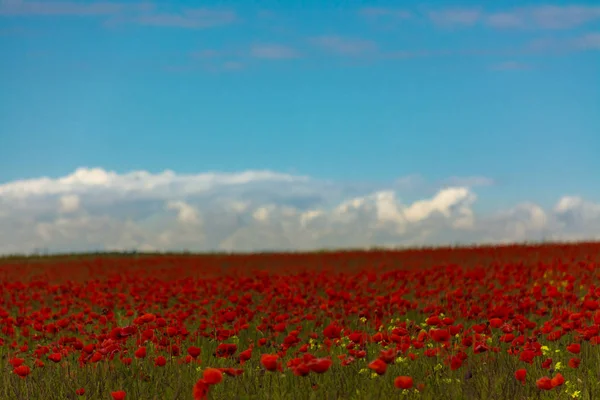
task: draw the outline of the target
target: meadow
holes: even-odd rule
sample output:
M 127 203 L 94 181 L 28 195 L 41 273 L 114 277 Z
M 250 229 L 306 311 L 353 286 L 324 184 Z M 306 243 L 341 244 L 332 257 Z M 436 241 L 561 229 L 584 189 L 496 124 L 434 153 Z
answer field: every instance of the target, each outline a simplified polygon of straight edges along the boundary
M 134 255 L 102 254 L 83 256 L 5 258 L 0 261 L 0 399 L 91 400 L 218 399 L 599 399 L 600 391 L 600 243 L 579 243 L 376 251 L 354 251 L 301 254 L 195 255 Z

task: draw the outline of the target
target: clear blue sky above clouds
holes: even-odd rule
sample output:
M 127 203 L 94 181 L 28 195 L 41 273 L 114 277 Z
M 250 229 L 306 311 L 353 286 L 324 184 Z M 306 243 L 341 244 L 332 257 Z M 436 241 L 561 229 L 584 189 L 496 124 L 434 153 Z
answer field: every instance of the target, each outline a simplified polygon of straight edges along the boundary
M 125 2 L 0 0 L 0 184 L 23 179 L 66 176 L 79 167 L 98 167 L 123 173 L 140 169 L 155 173 L 169 169 L 181 174 L 214 171 L 270 170 L 335 181 L 388 182 L 414 174 L 435 183 L 451 176 L 489 178 L 495 184 L 483 190 L 481 207 L 505 206 L 526 199 L 548 207 L 566 193 L 600 201 L 600 8 L 595 1 L 566 2 L 502 1 L 493 2 L 273 1 L 254 2 L 214 1 Z

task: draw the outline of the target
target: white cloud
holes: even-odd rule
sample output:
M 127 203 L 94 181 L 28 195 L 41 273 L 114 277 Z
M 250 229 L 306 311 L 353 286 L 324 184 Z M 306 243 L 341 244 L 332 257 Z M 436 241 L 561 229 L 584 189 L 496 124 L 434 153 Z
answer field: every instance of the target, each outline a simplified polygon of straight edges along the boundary
M 441 214 L 448 219 L 451 215 L 452 208 L 461 209 L 468 208 L 476 198 L 467 188 L 457 188 L 450 188 L 442 190 L 432 199 L 417 201 L 407 208 L 405 214 L 409 222 L 418 222 L 426 219 L 436 212 Z
M 530 239 L 537 240 L 541 240 L 551 231 L 551 227 L 547 213 L 538 205 L 530 203 L 522 203 L 508 210 L 500 212 L 489 220 L 490 224 L 497 236 L 496 236 L 501 242 L 520 241 Z
M 265 222 L 268 220 L 269 216 L 269 207 L 260 207 L 254 211 L 252 215 L 254 219 L 261 222 Z
M 199 222 L 199 218 L 197 210 L 192 206 L 182 201 L 170 201 L 166 203 L 166 208 L 170 210 L 175 210 L 179 213 L 177 217 L 179 221 L 185 224 L 195 224 Z
M 473 208 L 477 198 L 473 188 L 492 185 L 494 180 L 484 177 L 451 177 L 433 186 L 420 177 L 418 185 L 402 185 L 404 181 L 415 182 L 414 176 L 381 185 L 341 183 L 267 171 L 247 171 L 239 173 L 210 173 L 183 175 L 170 171 L 155 173 L 140 171 L 121 174 L 97 168 L 81 168 L 63 178 L 41 178 L 9 182 L 0 186 L 0 253 L 27 253 L 43 248 L 54 251 L 119 250 L 218 250 L 241 251 L 264 250 L 305 250 L 319 248 L 394 246 L 555 239 L 583 239 L 600 237 L 600 204 L 577 197 L 562 196 L 551 210 L 526 202 L 489 214 L 477 214 Z M 419 187 L 427 187 L 426 193 L 419 193 Z
M 566 196 L 561 198 L 554 208 L 554 213 L 560 226 L 565 233 L 572 237 L 586 236 L 593 237 L 600 237 L 600 204 L 588 201 L 576 196 Z
M 298 182 L 307 181 L 308 177 L 295 176 L 267 171 L 249 171 L 238 173 L 205 173 L 193 175 L 179 175 L 169 170 L 156 174 L 152 174 L 146 171 L 136 171 L 120 175 L 112 171 L 106 171 L 100 168 L 78 168 L 74 173 L 58 179 L 53 179 L 46 177 L 10 182 L 0 186 L 0 196 L 23 198 L 34 196 L 86 193 L 94 191 L 129 194 L 142 193 L 146 196 L 155 196 L 163 198 L 173 193 L 184 194 L 193 194 L 208 191 L 218 186 L 232 186 L 265 181 L 270 182 Z
M 80 207 L 80 199 L 78 195 L 74 194 L 68 194 L 60 197 L 59 201 L 60 205 L 60 209 L 59 209 L 61 213 L 71 213 L 77 211 Z

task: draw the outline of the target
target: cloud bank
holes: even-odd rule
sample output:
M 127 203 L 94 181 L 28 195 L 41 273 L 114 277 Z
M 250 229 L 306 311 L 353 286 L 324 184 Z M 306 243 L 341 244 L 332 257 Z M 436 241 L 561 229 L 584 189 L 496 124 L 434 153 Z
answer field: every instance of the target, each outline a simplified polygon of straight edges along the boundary
M 135 1 L 131 2 L 91 1 L 84 2 L 78 1 L 61 1 L 45 0 L 41 1 L 27 0 L 0 0 L 0 17 L 101 17 L 110 25 L 121 23 L 131 23 L 146 26 L 189 29 L 203 29 L 232 24 L 238 19 L 237 15 L 234 11 L 226 9 L 200 8 L 186 8 L 166 11 L 152 2 Z
M 387 187 L 365 184 L 342 183 L 268 171 L 247 171 L 236 173 L 208 173 L 184 175 L 169 171 L 154 173 L 139 171 L 122 174 L 98 168 L 80 168 L 68 176 L 13 181 L 0 185 L 0 254 L 29 253 L 43 249 L 52 252 L 107 250 L 172 251 L 213 251 L 307 250 L 325 248 L 483 243 L 549 239 L 556 240 L 600 239 L 600 204 L 565 195 L 549 210 L 528 202 L 485 215 L 478 215 L 472 210 L 477 198 L 475 188 L 493 184 L 493 180 L 482 177 L 450 177 L 430 196 L 411 202 L 403 202 L 403 193 L 410 185 L 400 184 L 416 178 L 400 179 Z
M 148 26 L 190 29 L 201 29 L 229 25 L 240 20 L 238 15 L 234 10 L 202 7 L 191 8 L 167 6 L 158 2 L 136 1 L 100 1 L 54 0 L 0 0 L 0 16 L 11 17 L 97 17 L 108 18 L 109 23 L 125 22 Z M 424 18 L 435 25 L 444 27 L 473 26 L 479 24 L 496 29 L 531 29 L 554 30 L 571 29 L 600 21 L 600 6 L 580 4 L 557 5 L 549 3 L 545 4 L 498 9 L 493 11 L 482 7 L 447 7 L 419 10 L 414 10 L 378 7 L 364 7 L 356 10 L 360 16 L 379 23 L 383 20 L 394 20 L 400 23 L 417 18 Z M 277 18 L 275 13 L 264 10 L 258 14 L 271 19 Z M 346 44 L 333 42 L 331 46 L 345 48 Z

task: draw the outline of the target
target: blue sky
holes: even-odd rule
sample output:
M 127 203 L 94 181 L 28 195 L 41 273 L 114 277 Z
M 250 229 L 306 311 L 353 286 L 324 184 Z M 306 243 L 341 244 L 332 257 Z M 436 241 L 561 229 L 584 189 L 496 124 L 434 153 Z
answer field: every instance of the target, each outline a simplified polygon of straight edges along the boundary
M 0 0 L 0 185 L 47 176 L 54 179 L 70 175 L 79 167 L 96 167 L 119 174 L 142 170 L 155 174 L 167 169 L 183 174 L 267 170 L 326 181 L 392 187 L 408 178 L 428 184 L 429 191 L 406 191 L 403 197 L 414 201 L 449 179 L 482 179 L 475 210 L 489 211 L 527 201 L 549 208 L 567 194 L 600 202 L 600 111 L 600 8 L 596 2 L 461 2 L 374 2 L 271 1 L 257 2 L 125 2 Z

